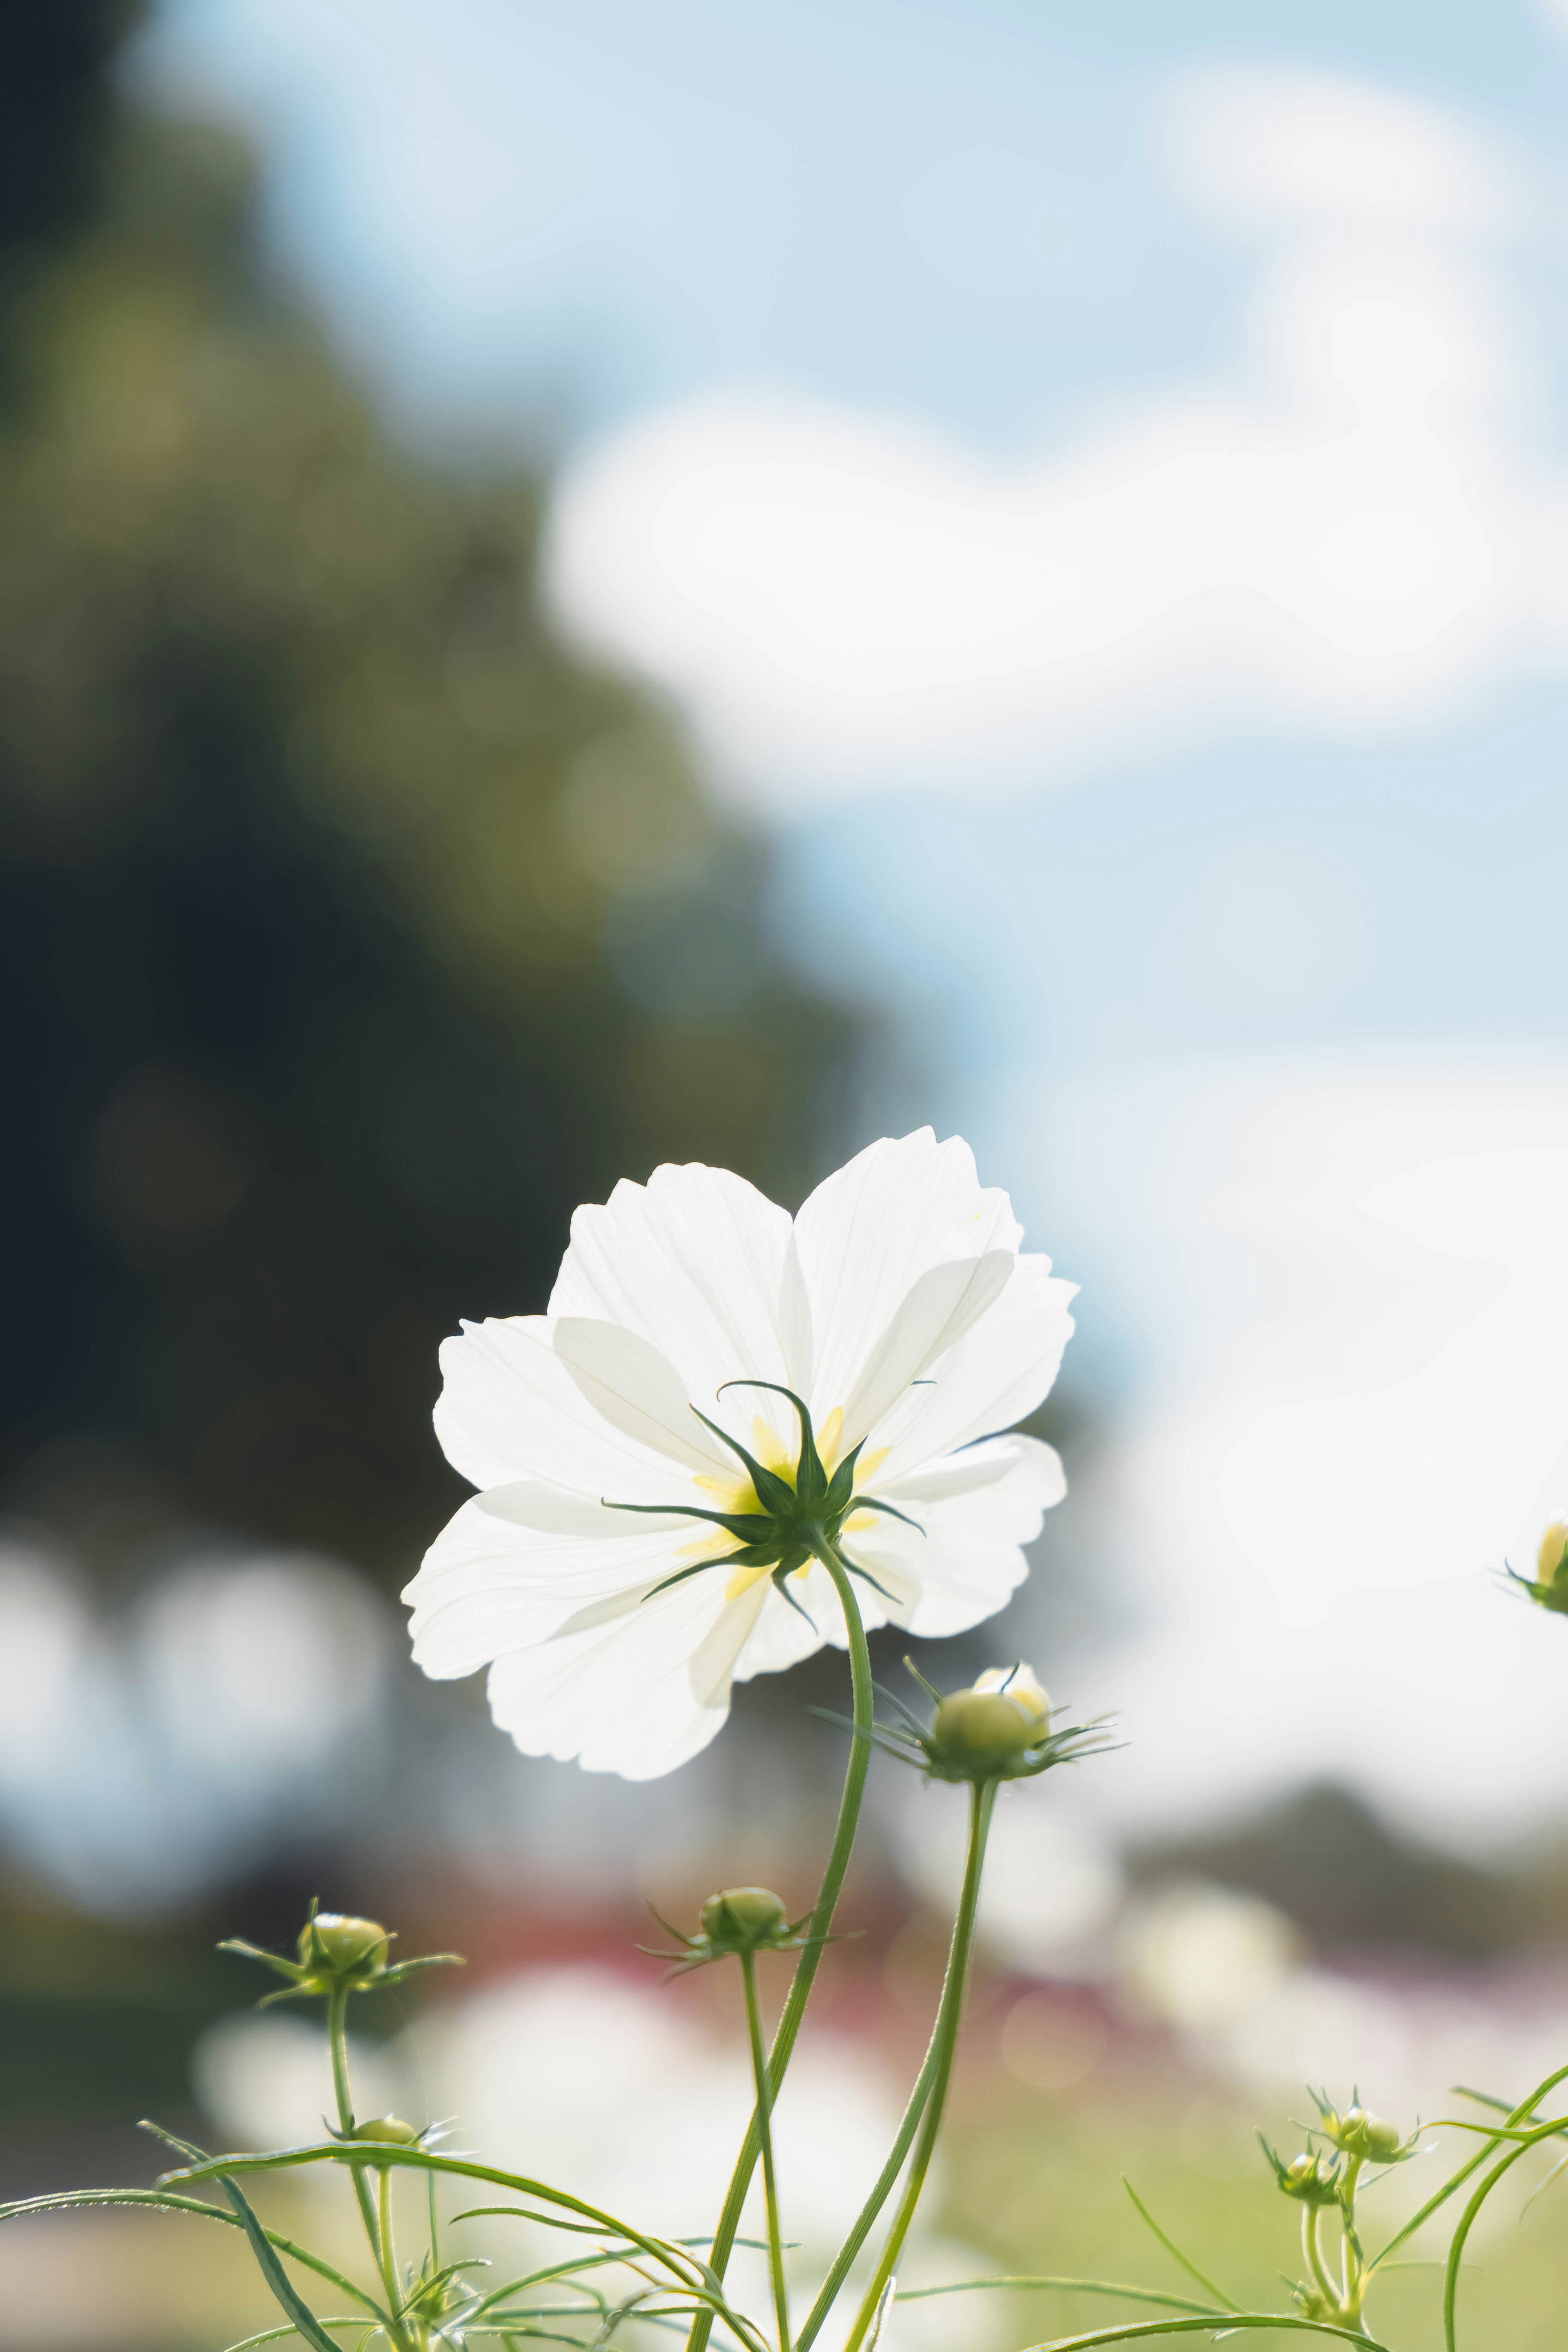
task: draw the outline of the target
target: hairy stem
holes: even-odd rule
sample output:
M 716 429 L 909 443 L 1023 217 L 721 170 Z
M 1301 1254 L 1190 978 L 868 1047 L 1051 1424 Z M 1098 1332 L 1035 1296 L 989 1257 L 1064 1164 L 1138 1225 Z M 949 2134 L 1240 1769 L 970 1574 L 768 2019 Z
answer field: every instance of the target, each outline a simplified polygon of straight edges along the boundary
M 904 2192 L 879 2259 L 846 2346 L 846 2352 L 858 2352 L 877 2313 L 884 2291 L 894 2272 L 925 2184 L 941 2126 L 958 2042 L 986 1842 L 998 1783 L 994 1780 L 972 1785 L 969 1846 L 961 1898 L 940 2005 L 937 2031 L 938 2059 Z
M 851 1672 L 855 1728 L 834 1836 L 805 1944 L 780 2017 L 769 2061 L 770 2093 L 775 2101 L 801 2026 L 826 1939 L 830 1931 L 856 1836 L 869 1759 L 874 1701 L 868 1650 L 848 1568 L 837 1548 L 823 1537 L 816 1552 L 833 1580 L 845 1617 Z M 730 2184 L 709 2257 L 711 2273 L 721 2281 L 738 2231 L 743 2203 L 761 2150 L 761 2127 L 754 2112 Z M 705 2352 L 714 2315 L 706 2308 L 698 2313 L 689 2336 L 688 2352 Z
M 780 2352 L 790 2352 L 791 2336 L 771 2123 L 773 2103 L 769 2067 L 763 2039 L 755 1976 L 755 1955 L 748 1950 L 740 1955 L 743 1983 L 761 2146 L 770 2266 Z

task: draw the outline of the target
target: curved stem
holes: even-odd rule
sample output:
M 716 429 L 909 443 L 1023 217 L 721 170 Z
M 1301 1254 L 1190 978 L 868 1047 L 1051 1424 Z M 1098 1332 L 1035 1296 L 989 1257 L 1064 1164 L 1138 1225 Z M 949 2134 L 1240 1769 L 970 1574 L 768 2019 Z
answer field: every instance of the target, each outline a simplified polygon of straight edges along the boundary
M 1489 2143 L 1463 2166 L 1395 2231 L 1365 2269 L 1368 2280 L 1400 2245 L 1406 2242 L 1457 2189 L 1482 2166 L 1511 2128 L 1523 2124 L 1548 2093 L 1568 2079 L 1568 2064 L 1551 2074 L 1509 2115 L 1495 2135 L 1489 2135 Z
M 770 2087 L 775 2100 L 801 2025 L 826 1939 L 830 1931 L 854 1843 L 869 1760 L 874 1700 L 868 1650 L 848 1568 L 837 1548 L 824 1537 L 816 1547 L 816 1555 L 833 1580 L 845 1618 L 851 1673 L 855 1728 L 833 1841 L 809 1927 L 809 1939 L 798 1963 L 781 2014 L 769 2061 Z M 754 2112 L 732 2175 L 711 2245 L 708 2265 L 715 2278 L 721 2280 L 738 2231 L 744 2200 L 761 2149 L 760 2124 Z M 698 2313 L 689 2337 L 688 2352 L 705 2352 L 714 2315 L 705 2308 Z
M 941 2056 L 941 2010 L 896 2137 L 883 2168 L 823 2283 L 817 2296 L 799 2333 L 795 2352 L 805 2352 L 816 2336 L 854 2261 L 901 2172 L 935 2081 Z
M 763 2048 L 756 1987 L 754 1953 L 749 1950 L 740 1953 L 756 2098 L 756 2113 L 760 2133 L 770 2266 L 780 2352 L 790 2352 L 791 2336 L 771 2123 L 773 2102 L 768 2062 Z
M 1443 2311 L 1444 2337 L 1447 2352 L 1457 2352 L 1457 2295 L 1464 2246 L 1481 2208 L 1494 2188 L 1533 2143 L 1526 2142 L 1511 2147 L 1484 2178 L 1468 2203 L 1451 2241 L 1446 2270 Z
M 1316 2206 L 1309 2204 L 1302 2208 L 1302 2236 L 1303 2254 L 1311 2274 L 1327 2301 L 1336 2305 L 1340 2301 L 1338 2292 L 1330 2278 L 1323 2260 L 1319 2239 L 1320 2211 Z
M 1359 2320 L 1365 2284 L 1363 2266 L 1354 2215 L 1357 2187 L 1364 2158 L 1356 2156 L 1350 2160 L 1341 2192 L 1341 2219 L 1342 2231 L 1340 2302 L 1342 2315 L 1352 2320 Z
M 382 2168 L 378 2186 L 378 2212 L 381 2251 L 381 2271 L 390 2309 L 395 2319 L 401 2314 L 402 2301 L 398 2282 L 391 2201 L 391 2168 Z
M 958 2042 L 986 1841 L 998 1783 L 994 1780 L 972 1784 L 969 1848 L 961 1898 L 939 2010 L 937 2064 L 904 2192 L 876 2269 L 846 2345 L 846 2352 L 858 2352 L 877 2314 L 885 2289 L 894 2272 L 923 2189 L 941 2126 Z

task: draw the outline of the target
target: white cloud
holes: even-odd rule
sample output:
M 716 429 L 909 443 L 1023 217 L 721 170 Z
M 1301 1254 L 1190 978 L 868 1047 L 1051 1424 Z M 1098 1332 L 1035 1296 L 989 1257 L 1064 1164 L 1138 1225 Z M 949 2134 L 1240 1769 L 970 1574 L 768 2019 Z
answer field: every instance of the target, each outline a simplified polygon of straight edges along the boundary
M 1087 1507 L 1144 1590 L 1151 1620 L 1132 1647 L 1098 1661 L 1087 1699 L 1122 1707 L 1129 1750 L 1094 1768 L 1093 1794 L 1140 1822 L 1230 1805 L 1242 1790 L 1331 1772 L 1362 1783 L 1428 1828 L 1465 1842 L 1562 1812 L 1568 1782 L 1568 1633 L 1499 1588 L 1501 1561 L 1528 1564 L 1542 1525 L 1568 1507 L 1568 1062 L 1515 1057 L 1479 1061 L 1369 1055 L 1357 1061 L 1191 1072 L 1057 1108 L 1079 1159 L 1056 1181 L 1092 1193 L 1120 1235 L 1151 1391 L 1114 1446 Z
M 1517 445 L 1506 334 L 1492 310 L 1479 243 L 1508 213 L 1505 168 L 1459 126 L 1412 102 L 1337 81 L 1223 79 L 1173 98 L 1164 122 L 1166 162 L 1200 208 L 1250 223 L 1266 242 L 1256 300 L 1256 359 L 1238 358 L 1230 382 L 1172 388 L 1138 415 L 1009 468 L 916 424 L 756 392 L 717 393 L 635 423 L 567 470 L 555 509 L 551 572 L 560 606 L 580 634 L 651 674 L 685 701 L 721 766 L 742 787 L 791 796 L 962 774 L 1015 785 L 1106 748 L 1265 720 L 1308 728 L 1401 723 L 1445 707 L 1509 667 L 1568 653 L 1568 614 L 1552 548 L 1565 499 Z

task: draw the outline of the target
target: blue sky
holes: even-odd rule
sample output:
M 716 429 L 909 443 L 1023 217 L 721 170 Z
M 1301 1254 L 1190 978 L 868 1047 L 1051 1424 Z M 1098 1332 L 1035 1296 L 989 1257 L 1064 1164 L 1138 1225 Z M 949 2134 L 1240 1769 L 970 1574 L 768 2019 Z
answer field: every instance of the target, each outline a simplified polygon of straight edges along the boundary
M 1084 1293 L 1076 1378 L 1114 1417 L 1110 1467 L 1061 1515 L 1075 1546 L 1144 1588 L 1143 1633 L 1099 1664 L 1136 1732 L 1119 1802 L 1203 1805 L 1237 1785 L 1345 1763 L 1426 1825 L 1481 1837 L 1568 1780 L 1561 1666 L 1480 1573 L 1568 1504 L 1568 993 L 1563 977 L 1568 591 L 1568 5 L 916 5 L 616 0 L 164 0 L 134 68 L 144 86 L 237 116 L 264 145 L 273 245 L 413 430 L 544 441 L 562 459 L 553 577 L 569 624 L 682 700 L 716 781 L 777 836 L 777 927 L 803 963 L 890 1003 L 910 1041 L 894 1073 L 868 1072 L 865 1115 L 960 1126 Z M 1510 1733 L 1479 1772 L 1439 1729 L 1491 1686 Z M 1220 1690 L 1195 1755 L 1180 1709 Z

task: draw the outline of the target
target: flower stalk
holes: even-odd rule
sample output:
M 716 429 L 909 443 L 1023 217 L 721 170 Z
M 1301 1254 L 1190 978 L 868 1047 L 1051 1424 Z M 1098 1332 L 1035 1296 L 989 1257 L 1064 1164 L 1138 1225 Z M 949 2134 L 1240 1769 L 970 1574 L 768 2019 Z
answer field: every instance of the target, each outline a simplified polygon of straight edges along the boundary
M 924 2187 L 940 2132 L 959 2040 L 985 1851 L 998 1782 L 993 1779 L 973 1782 L 970 1793 L 970 1832 L 963 1881 L 933 2039 L 936 2059 L 905 2190 L 844 2350 L 858 2352 L 879 2314 L 885 2291 L 895 2272 Z
M 834 1836 L 808 1929 L 808 1940 L 797 1964 L 773 2039 L 767 2067 L 770 2101 L 776 2102 L 810 1997 L 824 1946 L 829 1937 L 857 1834 L 869 1760 L 875 1699 L 868 1643 L 848 1567 L 835 1544 L 823 1537 L 816 1547 L 816 1555 L 832 1579 L 844 1613 L 850 1662 L 854 1728 Z M 716 2229 L 709 2259 L 714 2276 L 722 2282 L 739 2228 L 743 2205 L 762 2147 L 761 2104 L 755 2108 L 733 2172 Z M 705 2307 L 697 2311 L 688 2340 L 688 2352 L 704 2352 L 711 2332 L 713 2313 Z
M 773 2096 L 768 2061 L 763 2043 L 756 1983 L 755 1952 L 748 1948 L 738 1954 L 743 1984 L 763 2178 L 770 2272 L 773 2295 L 779 2352 L 790 2352 L 791 2333 L 772 2130 Z

